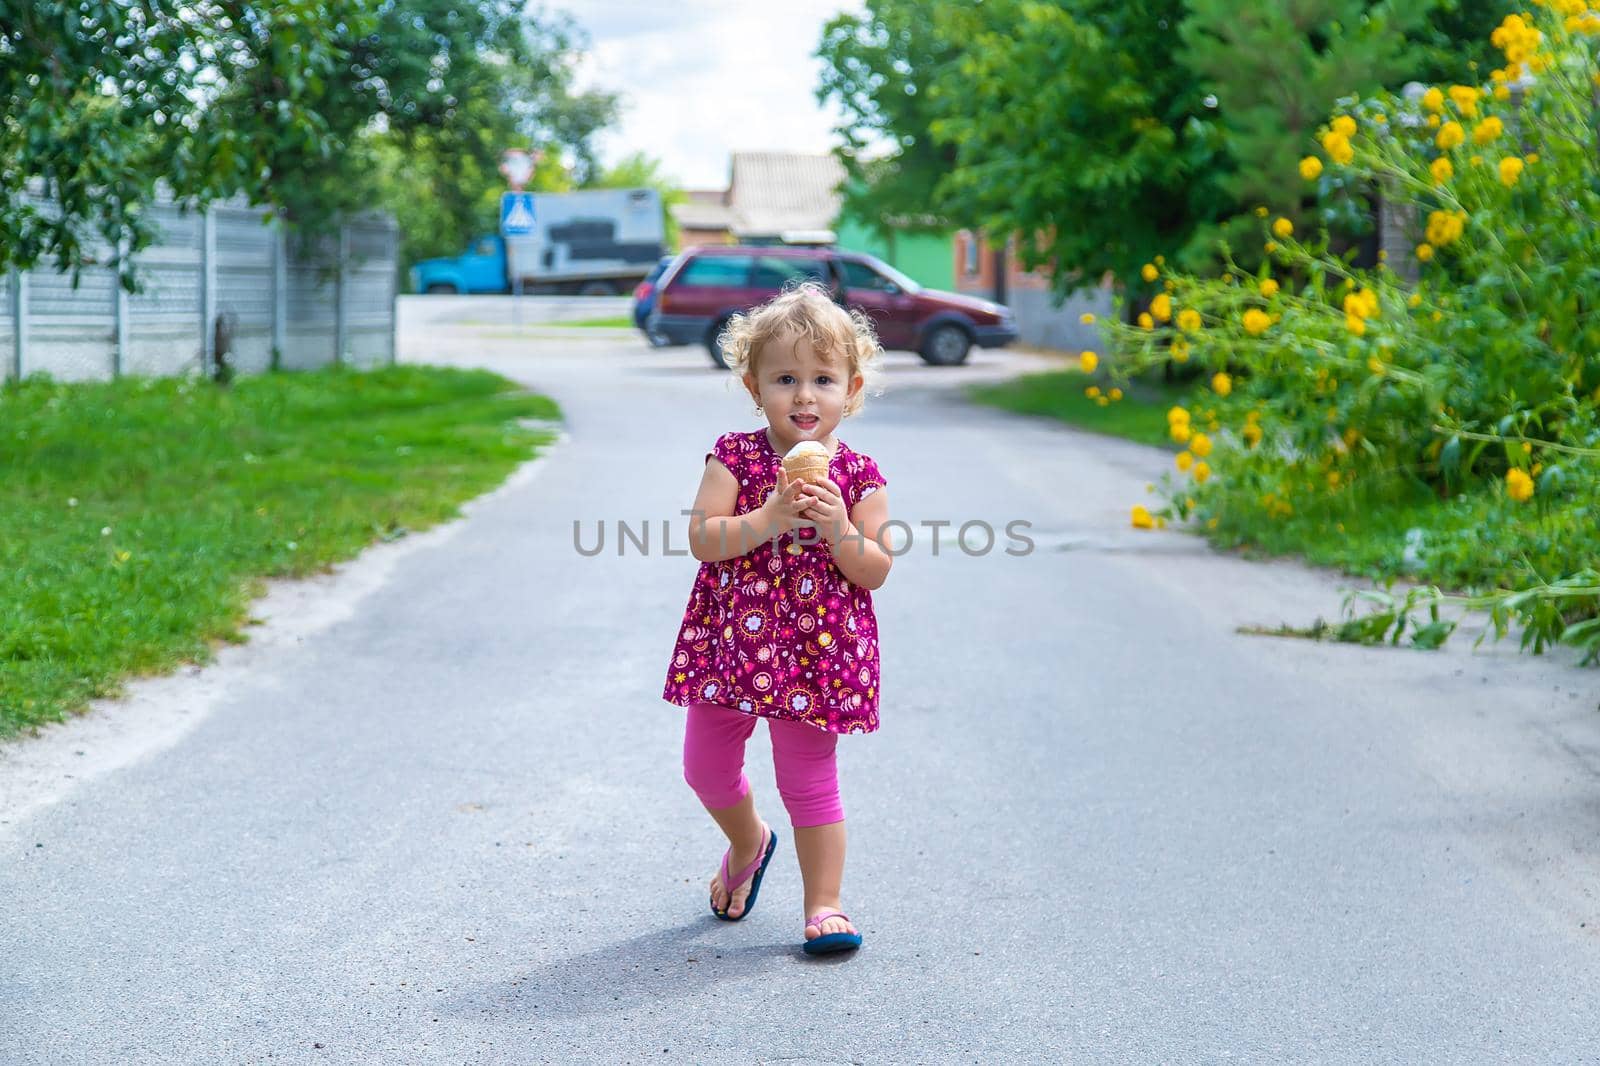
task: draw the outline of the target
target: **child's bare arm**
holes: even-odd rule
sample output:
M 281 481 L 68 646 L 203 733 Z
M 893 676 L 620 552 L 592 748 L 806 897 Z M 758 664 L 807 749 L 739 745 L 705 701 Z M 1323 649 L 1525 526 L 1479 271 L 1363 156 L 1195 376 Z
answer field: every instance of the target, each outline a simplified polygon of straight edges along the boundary
M 880 541 L 889 513 L 886 489 L 880 488 L 857 503 L 844 519 L 843 499 L 832 480 L 811 486 L 814 505 L 807 515 L 817 522 L 830 546 L 835 564 L 847 580 L 869 590 L 877 589 L 886 581 L 893 559 Z

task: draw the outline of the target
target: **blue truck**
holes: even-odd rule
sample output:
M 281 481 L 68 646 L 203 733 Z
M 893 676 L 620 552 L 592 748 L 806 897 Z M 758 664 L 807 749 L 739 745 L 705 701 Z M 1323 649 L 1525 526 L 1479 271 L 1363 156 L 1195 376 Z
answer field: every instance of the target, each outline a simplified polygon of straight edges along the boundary
M 505 238 L 495 234 L 482 235 L 460 256 L 422 260 L 412 268 L 411 279 L 414 292 L 442 294 L 512 293 L 519 275 L 523 293 L 579 295 L 614 295 L 628 292 L 648 275 L 663 254 L 665 234 L 660 196 L 654 189 L 640 188 L 533 194 L 535 229 L 526 236 Z

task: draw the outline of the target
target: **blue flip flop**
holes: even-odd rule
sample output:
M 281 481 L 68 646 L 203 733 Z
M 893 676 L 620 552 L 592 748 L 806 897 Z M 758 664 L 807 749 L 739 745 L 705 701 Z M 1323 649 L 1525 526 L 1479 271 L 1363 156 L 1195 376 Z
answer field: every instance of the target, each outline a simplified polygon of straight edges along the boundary
M 862 937 L 857 933 L 833 933 L 818 936 L 804 942 L 803 949 L 807 954 L 817 955 L 859 948 L 862 944 Z M 815 916 L 807 921 L 807 928 L 815 926 L 820 930 L 822 924 L 830 918 L 837 917 L 849 921 L 849 917 L 841 912 L 826 912 Z
M 735 890 L 753 877 L 748 897 L 740 915 L 732 916 L 725 910 L 719 911 L 712 898 L 711 911 L 716 917 L 725 921 L 739 921 L 748 915 L 755 904 L 764 873 L 775 851 L 777 835 L 767 825 L 767 842 L 762 854 L 741 871 L 737 879 L 731 879 L 728 864 L 731 853 L 731 848 L 723 855 L 720 872 L 721 880 L 729 893 L 730 901 Z

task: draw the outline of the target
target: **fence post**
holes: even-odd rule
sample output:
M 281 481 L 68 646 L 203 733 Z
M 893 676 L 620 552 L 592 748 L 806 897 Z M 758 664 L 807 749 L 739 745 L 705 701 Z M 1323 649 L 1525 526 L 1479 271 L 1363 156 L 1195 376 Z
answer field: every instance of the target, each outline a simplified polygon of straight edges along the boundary
M 14 380 L 20 380 L 23 376 L 27 353 L 27 303 L 28 275 L 25 271 L 13 270 L 11 274 L 10 299 L 13 327 L 12 376 Z
M 335 365 L 340 365 L 344 362 L 348 337 L 347 299 L 348 293 L 347 263 L 350 243 L 349 226 L 341 221 L 339 228 L 337 274 L 335 290 L 335 344 L 334 359 Z
M 397 303 L 399 285 L 400 241 L 398 227 L 390 218 L 388 229 L 390 237 L 389 246 L 389 261 L 390 297 L 388 303 L 388 310 L 390 319 L 389 342 L 389 366 L 397 365 L 398 329 L 398 307 Z
M 129 295 L 122 283 L 122 274 L 126 265 L 129 243 L 125 236 L 118 240 L 116 248 L 116 271 L 113 278 L 114 290 L 115 347 L 112 371 L 114 378 L 122 376 L 126 372 L 130 343 L 130 312 Z
M 271 327 L 272 365 L 274 369 L 279 369 L 286 352 L 287 312 L 287 241 L 282 216 L 275 216 L 271 223 L 273 237 L 272 246 L 272 289 L 273 297 Z
M 217 298 L 216 219 L 212 209 L 208 206 L 202 210 L 201 299 L 201 372 L 208 375 L 213 371 L 215 360 L 213 324 L 215 319 Z

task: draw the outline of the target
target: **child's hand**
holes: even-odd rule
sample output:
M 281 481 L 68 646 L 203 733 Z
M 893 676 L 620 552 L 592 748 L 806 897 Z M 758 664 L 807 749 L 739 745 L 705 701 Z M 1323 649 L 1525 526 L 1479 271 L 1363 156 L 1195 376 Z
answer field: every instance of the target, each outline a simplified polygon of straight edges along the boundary
M 816 524 L 825 540 L 832 546 L 836 546 L 840 539 L 851 531 L 848 511 L 838 486 L 828 478 L 805 485 L 809 505 L 803 515 Z
M 806 483 L 802 481 L 789 481 L 784 470 L 779 466 L 777 490 L 770 494 L 763 508 L 771 522 L 782 531 L 790 531 L 807 524 L 803 513 L 815 503 L 806 491 Z

